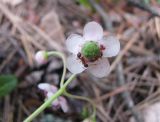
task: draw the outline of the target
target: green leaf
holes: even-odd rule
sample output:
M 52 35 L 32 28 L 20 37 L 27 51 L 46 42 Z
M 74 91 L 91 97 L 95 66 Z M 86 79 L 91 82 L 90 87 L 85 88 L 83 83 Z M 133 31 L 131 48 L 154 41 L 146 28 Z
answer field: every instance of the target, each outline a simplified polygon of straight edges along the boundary
M 150 0 L 144 0 L 145 4 L 149 4 L 150 2 Z
M 160 4 L 160 0 L 157 0 L 158 4 Z
M 96 117 L 95 115 L 92 119 L 93 122 L 96 122 Z
M 13 75 L 0 75 L 0 97 L 4 96 L 10 93 L 17 85 L 17 78 Z
M 82 5 L 86 7 L 89 7 L 90 9 L 91 6 L 88 0 L 78 0 L 78 2 Z
M 89 112 L 87 108 L 87 107 L 84 106 L 81 113 L 82 118 L 86 118 L 89 117 Z

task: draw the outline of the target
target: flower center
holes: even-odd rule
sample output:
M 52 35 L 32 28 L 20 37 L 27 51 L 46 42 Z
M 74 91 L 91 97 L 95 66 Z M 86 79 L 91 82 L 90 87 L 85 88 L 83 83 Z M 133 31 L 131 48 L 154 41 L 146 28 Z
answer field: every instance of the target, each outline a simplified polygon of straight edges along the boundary
M 82 55 L 87 59 L 90 61 L 94 61 L 101 56 L 101 51 L 99 45 L 98 46 L 97 42 L 91 41 L 87 41 L 89 42 L 86 42 L 83 46 L 81 50 Z

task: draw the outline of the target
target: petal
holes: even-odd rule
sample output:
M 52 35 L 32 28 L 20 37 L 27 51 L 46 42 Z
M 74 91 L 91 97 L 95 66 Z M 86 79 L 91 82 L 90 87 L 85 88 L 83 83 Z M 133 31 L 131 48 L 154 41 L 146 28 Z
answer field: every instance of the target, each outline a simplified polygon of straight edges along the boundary
M 95 63 L 97 64 L 93 64 L 89 65 L 88 69 L 87 69 L 90 73 L 99 78 L 101 78 L 108 75 L 108 74 L 110 70 L 110 66 L 109 62 L 107 58 L 104 58 L 99 60 Z
M 58 99 L 56 99 L 52 102 L 52 106 L 56 106 L 55 107 L 59 105 L 59 103 Z M 52 92 L 48 92 L 47 95 L 47 99 L 49 99 L 52 95 L 53 97 L 53 93 Z
M 120 43 L 118 39 L 116 37 L 112 36 L 107 36 L 109 37 L 103 37 L 103 39 L 101 41 L 102 45 L 104 45 L 105 49 L 103 52 L 103 56 L 106 57 L 110 57 L 115 56 L 119 53 L 120 49 Z
M 47 61 L 47 56 L 45 51 L 38 51 L 35 55 L 35 61 L 39 64 L 45 64 Z
M 60 105 L 58 99 L 55 99 L 52 103 L 53 108 L 54 107 L 58 107 Z
M 53 85 L 51 85 L 47 83 L 40 83 L 39 85 L 38 83 L 38 88 L 47 92 L 50 92 L 55 93 L 57 91 L 57 87 Z
M 66 46 L 68 50 L 69 51 L 74 54 L 76 54 L 80 51 L 81 47 L 81 44 L 82 46 L 84 42 L 84 38 L 81 36 L 77 34 L 72 34 L 67 38 L 66 42 Z
M 100 24 L 97 24 L 99 23 L 92 21 L 94 22 L 90 22 L 86 24 L 84 28 L 84 32 L 83 32 L 85 40 L 88 40 L 91 41 L 89 40 L 96 41 L 100 40 L 103 36 L 103 29 Z
M 68 69 L 71 73 L 76 74 L 80 73 L 85 70 L 84 66 L 82 64 L 79 59 L 77 59 L 76 55 L 70 55 L 67 59 L 67 67 Z
M 60 104 L 63 111 L 64 112 L 68 112 L 69 109 L 68 106 L 66 99 L 63 97 L 59 97 L 59 104 Z
M 50 84 L 46 83 L 40 83 L 39 85 L 38 83 L 38 88 L 45 91 L 48 91 L 49 87 L 50 89 Z

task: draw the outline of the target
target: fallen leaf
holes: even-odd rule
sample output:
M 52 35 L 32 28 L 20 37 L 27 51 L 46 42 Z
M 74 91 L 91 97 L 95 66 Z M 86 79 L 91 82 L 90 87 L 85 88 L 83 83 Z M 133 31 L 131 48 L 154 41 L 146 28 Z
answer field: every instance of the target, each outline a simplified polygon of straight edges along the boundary
M 21 3 L 23 0 L 0 0 L 4 3 L 9 4 L 13 6 L 15 6 Z

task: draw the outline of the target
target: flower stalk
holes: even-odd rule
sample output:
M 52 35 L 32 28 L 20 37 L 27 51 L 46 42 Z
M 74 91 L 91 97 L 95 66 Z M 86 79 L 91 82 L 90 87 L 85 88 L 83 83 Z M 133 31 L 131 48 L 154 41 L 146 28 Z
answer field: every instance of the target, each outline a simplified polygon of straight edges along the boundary
M 46 108 L 52 104 L 53 102 L 57 102 L 53 100 L 55 100 L 62 95 L 73 98 L 87 101 L 88 102 L 93 106 L 93 112 L 89 119 L 91 118 L 91 119 L 95 121 L 96 112 L 96 108 L 94 102 L 90 99 L 82 96 L 78 96 L 67 93 L 66 88 L 71 81 L 75 78 L 76 74 L 78 74 L 84 71 L 85 70 L 87 70 L 93 75 L 100 78 L 104 77 L 108 75 L 110 71 L 110 66 L 109 62 L 107 58 L 108 57 L 116 56 L 118 53 L 120 49 L 120 44 L 119 40 L 115 37 L 113 36 L 109 36 L 105 37 L 103 34 L 103 29 L 99 23 L 95 22 L 90 22 L 85 25 L 83 32 L 83 36 L 75 34 L 73 34 L 67 38 L 66 42 L 66 46 L 71 55 L 66 59 L 64 54 L 60 52 L 52 51 L 48 52 L 44 51 L 40 51 L 36 54 L 35 58 L 38 64 L 42 64 L 46 62 L 50 56 L 56 56 L 61 58 L 63 62 L 63 72 L 62 77 L 60 83 L 60 87 L 58 91 L 56 90 L 58 92 L 52 92 L 55 90 L 51 90 L 47 89 L 47 100 L 36 110 L 25 120 L 22 122 L 30 122 L 36 117 Z M 72 73 L 74 74 L 65 82 L 66 68 Z M 42 83 L 44 84 L 38 84 L 41 89 L 45 88 L 46 83 Z M 50 83 L 48 85 L 50 88 Z M 52 86 L 51 86 L 52 89 L 54 87 Z
M 44 109 L 48 107 L 56 98 L 63 94 L 63 93 L 70 82 L 74 79 L 76 75 L 73 74 L 64 84 L 56 93 L 45 102 L 35 111 L 25 120 L 22 122 L 30 122 L 36 117 L 43 111 L 44 111 Z
M 46 55 L 44 55 L 45 58 L 47 54 L 47 57 L 52 56 L 56 56 L 61 58 L 63 62 L 63 72 L 62 77 L 60 82 L 60 86 L 61 86 L 59 90 L 52 96 L 46 101 L 35 111 L 25 120 L 23 121 L 26 122 L 30 122 L 37 116 L 46 108 L 50 105 L 51 105 L 52 102 L 60 96 L 62 95 L 66 88 L 69 83 L 74 79 L 76 75 L 73 74 L 68 80 L 64 83 L 66 72 L 66 61 L 65 56 L 60 52 L 53 51 L 49 52 L 42 53 Z
M 73 95 L 67 92 L 64 92 L 64 95 L 71 98 L 82 100 L 89 102 L 92 106 L 93 108 L 93 112 L 90 116 L 90 118 L 94 118 L 96 115 L 96 107 L 94 103 L 93 101 L 92 103 L 92 100 L 86 97 L 81 96 Z
M 60 86 L 61 88 L 64 83 L 66 72 L 66 59 L 63 53 L 58 52 L 54 51 L 50 51 L 52 52 L 47 52 L 47 55 L 50 56 L 57 56 L 61 58 L 63 62 L 63 72 L 62 77 L 60 82 Z

